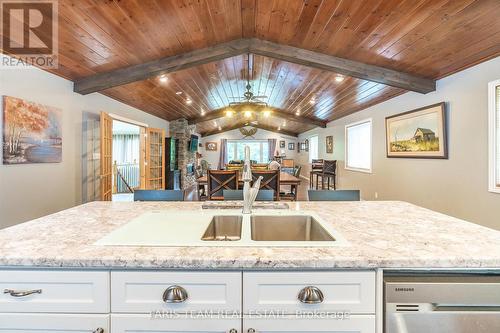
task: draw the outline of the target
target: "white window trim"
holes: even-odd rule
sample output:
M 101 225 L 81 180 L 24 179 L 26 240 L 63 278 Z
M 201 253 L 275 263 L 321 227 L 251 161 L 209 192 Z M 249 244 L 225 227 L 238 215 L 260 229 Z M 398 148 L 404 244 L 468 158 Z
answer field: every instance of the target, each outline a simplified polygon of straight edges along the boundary
M 319 159 L 320 155 L 319 154 L 319 136 L 318 134 L 314 134 L 308 137 L 308 145 L 309 143 L 308 150 L 308 157 L 309 163 L 312 163 L 311 150 L 311 142 L 313 137 L 317 137 L 317 151 L 316 158 L 314 159 Z
M 496 87 L 500 85 L 500 79 L 495 81 L 489 82 L 488 87 L 488 110 L 489 118 L 488 116 L 489 132 L 488 144 L 489 150 L 489 191 L 495 193 L 500 193 L 500 187 L 497 186 L 496 181 L 496 172 L 497 168 L 496 163 L 496 146 L 497 138 L 500 133 L 497 133 L 496 124 L 497 119 L 496 108 Z
M 369 119 L 366 119 L 345 125 L 345 158 L 344 169 L 349 171 L 365 173 L 372 174 L 373 162 L 373 125 L 372 118 L 367 118 Z M 347 163 L 348 159 L 348 144 L 347 139 L 348 141 L 347 131 L 349 127 L 352 127 L 364 123 L 370 123 L 370 145 L 371 143 L 370 152 L 370 169 L 348 167 Z
M 266 139 L 228 139 L 226 143 L 227 146 L 230 143 L 236 143 L 255 142 L 259 142 L 261 145 L 261 160 L 267 160 L 267 156 L 265 156 L 263 155 L 264 145 L 268 145 L 268 140 Z M 228 160 L 224 162 L 227 163 L 229 162 L 229 157 L 227 153 L 226 157 Z M 232 152 L 234 153 L 237 151 L 236 150 Z M 266 163 L 264 162 L 258 162 L 261 163 Z

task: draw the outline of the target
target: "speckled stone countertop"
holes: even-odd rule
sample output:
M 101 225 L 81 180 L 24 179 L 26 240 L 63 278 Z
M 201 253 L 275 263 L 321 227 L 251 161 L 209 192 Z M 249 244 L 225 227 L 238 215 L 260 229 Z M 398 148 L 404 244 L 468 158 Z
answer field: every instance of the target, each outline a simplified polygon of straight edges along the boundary
M 77 267 L 110 268 L 256 269 L 316 269 L 349 268 L 500 268 L 500 232 L 441 214 L 403 202 L 304 202 L 290 203 L 290 210 L 312 210 L 338 231 L 350 244 L 344 246 L 321 248 L 223 247 L 157 247 L 99 246 L 93 244 L 99 239 L 143 213 L 153 210 L 201 210 L 201 202 L 174 203 L 162 202 L 149 203 L 143 202 L 128 203 L 122 202 L 94 202 L 79 206 L 9 228 L 0 231 L 0 266 Z

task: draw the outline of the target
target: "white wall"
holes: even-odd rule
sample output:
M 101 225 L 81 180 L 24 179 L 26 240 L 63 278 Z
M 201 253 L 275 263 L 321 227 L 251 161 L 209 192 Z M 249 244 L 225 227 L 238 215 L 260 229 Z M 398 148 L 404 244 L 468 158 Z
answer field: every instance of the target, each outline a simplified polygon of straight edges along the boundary
M 201 138 L 202 147 L 199 152 L 202 154 L 202 158 L 208 161 L 212 168 L 217 168 L 220 154 L 220 143 L 221 139 L 236 140 L 244 139 L 239 129 L 229 131 Z M 285 140 L 285 146 L 284 151 L 287 158 L 296 159 L 297 151 L 296 153 L 298 138 L 289 136 L 278 134 L 280 133 L 271 132 L 266 130 L 258 129 L 257 134 L 251 139 L 262 140 L 273 139 L 273 138 L 277 140 L 277 149 L 281 152 L 282 149 L 279 148 L 279 141 Z M 205 151 L 205 142 L 217 142 L 218 148 L 216 152 L 212 151 Z M 288 149 L 288 143 L 295 143 L 295 148 L 293 151 Z
M 168 122 L 150 115 L 100 94 L 96 93 L 84 96 L 74 93 L 72 82 L 35 68 L 27 69 L 9 69 L 1 68 L 0 73 L 0 95 L 6 95 L 16 97 L 62 109 L 63 144 L 62 163 L 48 164 L 4 165 L 0 165 L 0 228 L 19 223 L 77 205 L 81 202 L 81 180 L 82 111 L 99 113 L 101 111 L 109 112 L 148 124 L 152 127 L 165 128 L 168 132 Z
M 327 129 L 317 129 L 304 133 L 300 136 L 302 140 L 317 132 L 320 136 L 320 158 L 340 160 L 339 179 L 340 188 L 349 189 L 361 189 L 363 199 L 373 200 L 378 192 L 378 200 L 403 200 L 454 216 L 494 228 L 500 229 L 500 194 L 488 193 L 488 182 L 487 83 L 500 78 L 500 56 L 494 59 L 437 81 L 437 91 L 425 95 L 414 93 L 407 93 L 349 116 L 329 123 Z M 443 101 L 447 103 L 448 112 L 449 160 L 387 158 L 385 144 L 385 117 Z M 373 118 L 373 174 L 368 174 L 344 170 L 344 132 L 346 124 L 368 118 Z M 334 135 L 334 153 L 327 155 L 324 150 L 324 142 L 327 135 Z M 300 160 L 306 160 L 308 155 L 300 153 Z

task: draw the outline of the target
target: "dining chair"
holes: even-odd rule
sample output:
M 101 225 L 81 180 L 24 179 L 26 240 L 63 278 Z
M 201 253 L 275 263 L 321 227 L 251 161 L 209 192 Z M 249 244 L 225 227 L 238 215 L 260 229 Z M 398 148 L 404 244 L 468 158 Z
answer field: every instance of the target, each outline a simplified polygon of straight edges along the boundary
M 243 200 L 243 190 L 223 190 L 223 194 L 224 200 Z M 259 190 L 259 191 L 256 197 L 256 201 L 273 201 L 274 197 L 274 191 L 270 190 Z
M 184 201 L 184 194 L 182 190 L 134 190 L 134 201 Z
M 332 191 L 326 190 L 308 190 L 308 197 L 309 201 L 360 201 L 360 190 L 336 190 Z
M 262 177 L 260 185 L 260 189 L 269 190 L 274 191 L 274 200 L 279 202 L 280 196 L 280 170 L 270 170 L 262 171 L 253 171 L 252 174 L 253 181 L 257 181 L 258 177 Z
M 238 190 L 238 177 L 239 175 L 238 170 L 207 170 L 207 200 L 223 200 L 223 190 Z
M 310 188 L 314 188 L 314 175 L 318 176 L 317 175 L 323 168 L 323 164 L 324 160 L 322 159 L 312 159 L 311 164 L 310 177 L 309 182 L 309 186 Z M 316 190 L 318 187 L 317 182 L 318 184 L 318 179 L 316 176 Z
M 324 184 L 325 186 L 325 177 L 327 180 L 327 190 L 330 190 L 330 179 L 334 178 L 333 179 L 333 187 L 335 191 L 336 189 L 336 177 L 337 161 L 335 160 L 324 160 L 323 165 L 323 169 L 322 167 L 321 171 L 316 174 L 316 189 L 318 189 L 318 180 L 321 176 L 321 189 L 325 189 Z

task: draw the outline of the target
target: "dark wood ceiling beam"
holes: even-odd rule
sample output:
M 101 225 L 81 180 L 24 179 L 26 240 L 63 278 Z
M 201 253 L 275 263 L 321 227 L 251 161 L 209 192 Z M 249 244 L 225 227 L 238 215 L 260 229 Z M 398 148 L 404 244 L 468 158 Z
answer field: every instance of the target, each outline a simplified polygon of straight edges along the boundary
M 260 129 L 268 131 L 285 135 L 294 137 L 298 137 L 298 133 L 282 129 L 282 127 L 279 131 L 277 128 L 265 125 L 257 124 L 248 124 L 248 126 L 254 127 Z
M 250 39 L 240 39 L 181 54 L 163 58 L 141 64 L 130 66 L 107 72 L 97 74 L 74 81 L 74 91 L 81 94 L 87 94 L 103 90 L 133 82 L 144 80 L 154 76 L 158 76 L 201 65 L 248 53 L 248 48 L 250 44 Z
M 145 79 L 225 59 L 246 53 L 251 53 L 314 68 L 330 71 L 344 75 L 362 79 L 421 93 L 427 93 L 435 90 L 435 80 L 419 77 L 406 73 L 368 64 L 295 47 L 252 38 L 244 38 L 193 51 L 103 73 L 97 74 L 74 81 L 74 91 L 82 94 L 86 94 Z
M 229 126 L 221 127 L 220 131 L 218 128 L 210 131 L 208 131 L 201 133 L 201 136 L 204 137 L 210 136 L 212 135 L 230 131 L 232 130 L 241 128 L 246 127 L 252 127 L 272 132 L 282 134 L 287 136 L 298 137 L 298 133 L 282 129 L 278 130 L 278 129 L 270 126 L 258 124 L 254 124 L 248 123 L 247 122 L 243 123 L 237 123 L 239 124 Z
M 271 42 L 253 38 L 249 48 L 251 54 L 256 54 L 306 66 L 334 72 L 340 74 L 366 80 L 421 93 L 435 92 L 436 86 L 435 80 L 419 77 L 406 73 L 382 67 L 368 64 L 304 49 L 286 45 Z
M 276 117 L 296 122 L 312 124 L 319 127 L 326 128 L 327 122 L 321 120 L 308 117 L 300 116 L 286 112 L 277 108 L 268 107 L 259 105 L 244 104 L 236 107 L 227 107 L 212 111 L 203 116 L 199 116 L 195 118 L 188 119 L 189 124 L 196 124 L 202 122 L 218 119 L 226 116 L 226 112 L 230 110 L 237 112 L 244 112 L 247 108 L 253 112 L 260 113 L 267 109 L 271 112 L 271 117 Z

